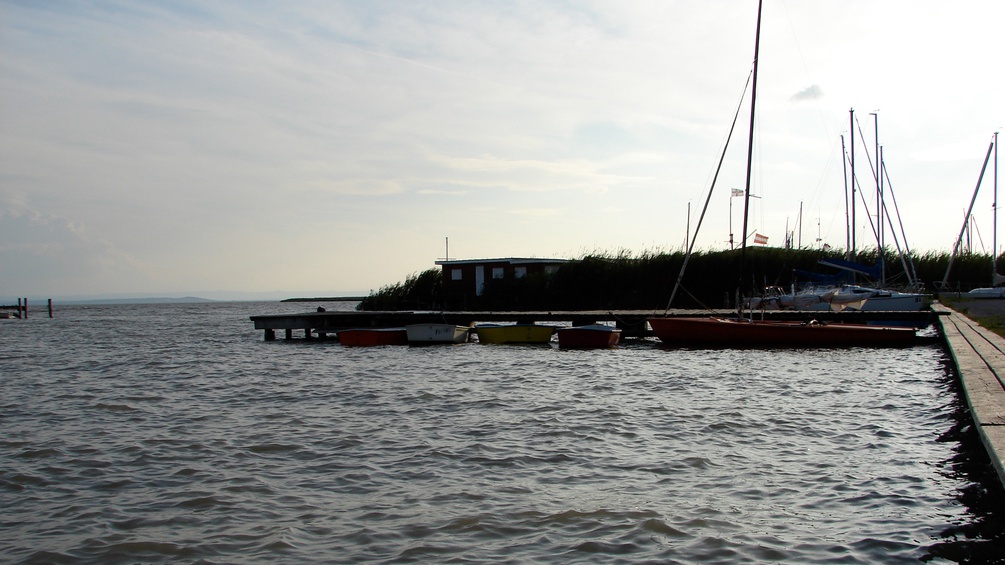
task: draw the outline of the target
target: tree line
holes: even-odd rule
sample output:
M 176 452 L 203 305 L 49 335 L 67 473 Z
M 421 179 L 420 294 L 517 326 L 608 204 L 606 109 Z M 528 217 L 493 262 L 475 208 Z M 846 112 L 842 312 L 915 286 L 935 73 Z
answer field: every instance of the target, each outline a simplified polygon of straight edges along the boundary
M 672 305 L 669 300 L 685 258 L 684 251 L 634 254 L 628 251 L 589 254 L 564 264 L 554 274 L 505 279 L 486 280 L 482 296 L 466 298 L 462 309 L 523 311 L 538 310 L 661 310 L 669 306 L 675 308 L 735 308 L 738 287 L 748 296 L 760 294 L 768 287 L 779 287 L 785 290 L 805 279 L 800 272 L 835 274 L 840 271 L 818 264 L 821 259 L 842 259 L 846 256 L 842 250 L 799 250 L 779 248 L 756 247 L 747 249 L 744 256 L 740 250 L 705 251 L 692 253 Z M 946 252 L 930 252 L 914 258 L 908 269 L 928 293 L 964 292 L 974 288 L 991 286 L 992 258 L 987 254 L 966 253 L 953 258 Z M 386 285 L 364 297 L 357 309 L 366 311 L 420 309 L 461 310 L 461 303 L 445 291 L 441 269 L 433 268 L 409 276 L 402 282 Z M 887 270 L 887 288 L 906 287 L 910 281 L 902 261 L 884 253 Z M 856 262 L 868 265 L 876 264 L 878 251 L 873 249 L 857 253 Z M 742 255 L 744 276 L 740 281 Z M 952 266 L 946 279 L 946 272 L 952 259 Z

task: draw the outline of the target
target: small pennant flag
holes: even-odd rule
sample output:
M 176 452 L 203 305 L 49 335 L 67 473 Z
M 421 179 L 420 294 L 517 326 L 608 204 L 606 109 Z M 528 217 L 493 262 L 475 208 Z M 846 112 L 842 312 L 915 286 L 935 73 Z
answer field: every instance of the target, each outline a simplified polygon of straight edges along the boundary
M 768 237 L 760 234 L 759 233 L 755 233 L 754 238 L 754 244 L 762 245 L 766 245 L 768 242 Z
M 740 189 L 733 188 L 731 194 L 732 197 L 740 197 L 744 196 L 744 191 Z

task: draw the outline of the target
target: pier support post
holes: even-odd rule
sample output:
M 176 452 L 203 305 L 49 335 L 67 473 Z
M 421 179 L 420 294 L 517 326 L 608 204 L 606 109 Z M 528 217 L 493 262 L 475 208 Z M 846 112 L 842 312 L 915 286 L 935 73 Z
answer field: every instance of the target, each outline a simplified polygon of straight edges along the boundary
M 290 341 L 293 337 L 293 330 L 290 328 L 286 328 L 285 333 L 285 339 Z
M 52 298 L 48 299 L 48 316 L 49 318 L 53 318 L 53 309 Z
M 267 341 L 273 341 L 276 339 L 275 332 L 273 329 L 265 329 L 264 332 L 264 340 Z

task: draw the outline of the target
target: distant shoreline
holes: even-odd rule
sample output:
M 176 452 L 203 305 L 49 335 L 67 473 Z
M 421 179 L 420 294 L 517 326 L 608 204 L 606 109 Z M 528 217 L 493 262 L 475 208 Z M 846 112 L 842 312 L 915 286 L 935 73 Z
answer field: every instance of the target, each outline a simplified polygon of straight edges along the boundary
M 323 301 L 326 302 L 339 301 L 344 302 L 357 301 L 361 301 L 366 297 L 317 297 L 313 298 L 289 298 L 281 300 L 281 302 L 319 302 Z

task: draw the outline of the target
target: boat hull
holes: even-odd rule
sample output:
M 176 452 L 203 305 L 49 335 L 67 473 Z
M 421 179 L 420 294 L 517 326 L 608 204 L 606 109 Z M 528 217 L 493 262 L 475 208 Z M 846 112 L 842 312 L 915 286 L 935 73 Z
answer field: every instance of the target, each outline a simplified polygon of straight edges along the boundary
M 502 325 L 487 324 L 475 326 L 475 330 L 479 343 L 497 344 L 542 343 L 548 343 L 555 331 L 555 327 L 535 324 L 524 324 Z
M 902 292 L 850 285 L 839 287 L 831 287 L 809 288 L 796 293 L 754 298 L 748 303 L 748 307 L 757 310 L 841 311 L 845 309 L 871 312 L 880 311 L 919 311 L 930 306 L 932 299 L 931 295 L 920 293 Z
M 607 348 L 614 347 L 620 342 L 621 330 L 610 326 L 600 325 L 588 325 L 557 329 L 558 342 L 560 348 Z
M 856 324 L 784 322 L 778 321 L 753 321 L 718 318 L 682 317 L 675 318 L 649 318 L 649 323 L 658 339 L 669 345 L 716 347 L 788 347 L 805 348 L 866 347 L 903 347 L 912 345 L 916 338 L 915 329 L 907 327 L 888 327 Z
M 442 343 L 453 344 L 466 342 L 468 339 L 470 328 L 465 326 L 459 326 L 451 324 L 413 324 L 405 326 L 407 335 L 407 339 L 410 344 L 433 344 Z
M 351 346 L 372 346 L 395 345 L 408 345 L 408 340 L 406 328 L 363 328 L 361 329 L 353 329 L 343 330 L 336 333 L 338 340 L 342 345 Z

